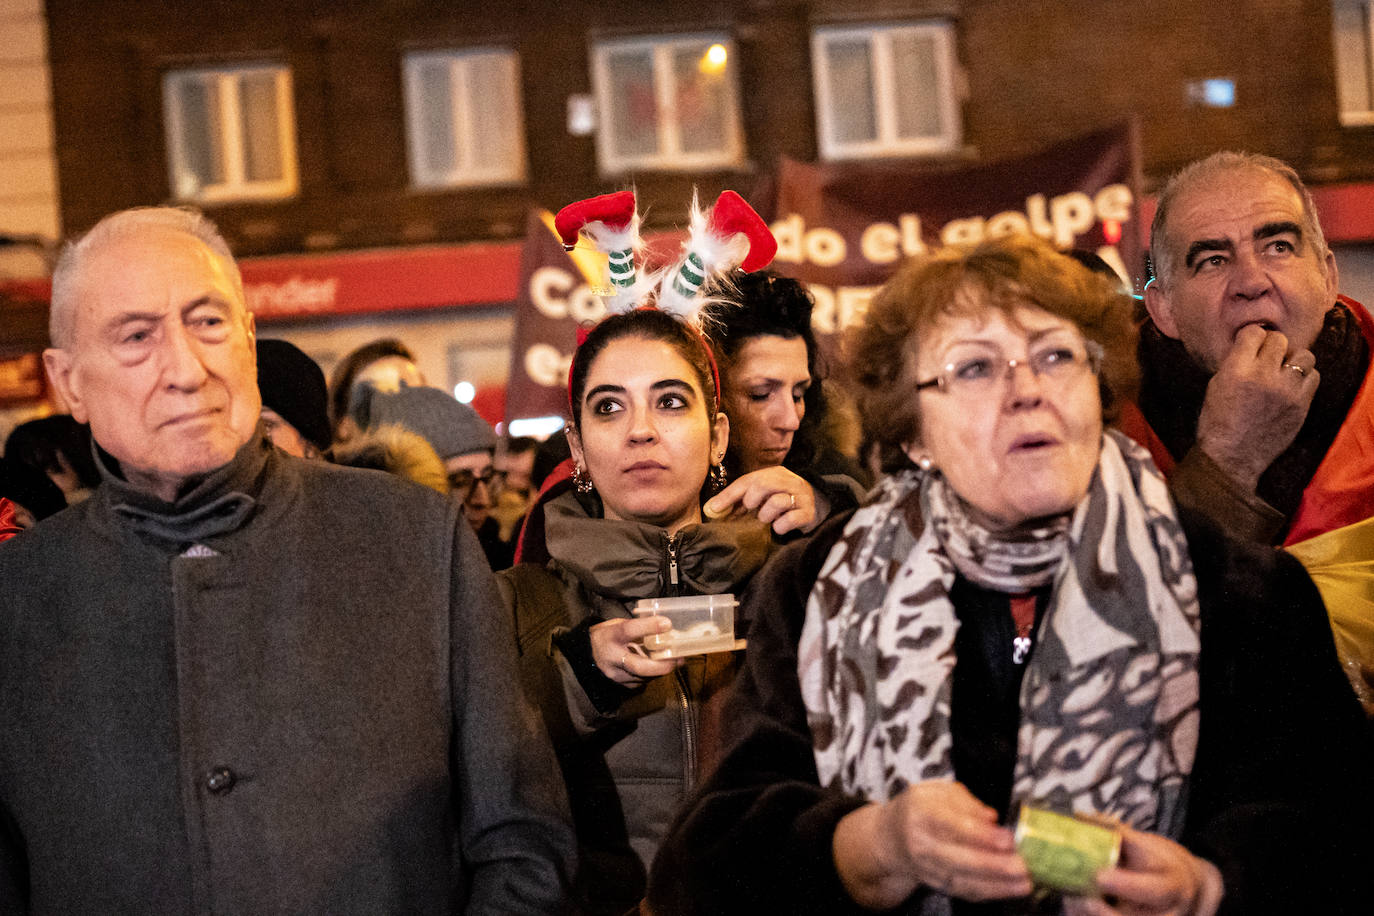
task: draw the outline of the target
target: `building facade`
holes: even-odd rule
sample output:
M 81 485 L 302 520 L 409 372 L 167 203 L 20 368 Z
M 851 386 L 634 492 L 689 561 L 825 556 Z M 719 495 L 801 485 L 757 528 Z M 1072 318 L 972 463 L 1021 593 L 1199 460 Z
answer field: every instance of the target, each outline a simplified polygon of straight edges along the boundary
M 682 225 L 693 186 L 708 200 L 728 186 L 746 194 L 763 187 L 780 156 L 806 161 L 897 160 L 915 169 L 1004 160 L 1130 117 L 1140 126 L 1145 192 L 1185 162 L 1221 148 L 1243 148 L 1285 158 L 1311 182 L 1374 200 L 1374 107 L 1369 0 L 1220 0 L 1194 7 L 1161 0 L 1026 3 L 1009 0 L 624 0 L 492 4 L 407 0 L 141 2 L 137 0 L 47 0 L 62 227 L 79 232 L 110 211 L 138 204 L 187 201 L 207 209 L 241 257 L 308 254 L 325 258 L 359 250 L 459 244 L 518 245 L 529 210 L 633 185 L 647 208 L 646 227 Z M 485 349 L 483 379 L 490 380 L 508 324 L 509 302 L 457 300 L 445 314 L 459 327 L 472 314 L 485 330 L 455 334 L 425 358 L 437 384 L 453 384 L 456 354 Z M 275 326 L 306 339 L 325 364 L 348 348 L 323 318 Z M 1354 275 L 1374 278 L 1373 232 L 1358 227 L 1345 234 Z M 378 330 L 355 316 L 347 340 Z

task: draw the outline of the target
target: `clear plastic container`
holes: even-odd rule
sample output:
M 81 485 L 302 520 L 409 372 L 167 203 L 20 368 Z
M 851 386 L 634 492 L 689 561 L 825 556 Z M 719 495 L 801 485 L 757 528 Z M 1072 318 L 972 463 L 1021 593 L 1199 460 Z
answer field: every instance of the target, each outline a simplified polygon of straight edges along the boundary
M 734 634 L 734 610 L 738 603 L 733 594 L 716 594 L 639 600 L 633 612 L 636 617 L 656 615 L 668 618 L 673 628 L 665 633 L 652 634 L 644 638 L 644 647 L 652 659 L 671 658 L 739 649 Z

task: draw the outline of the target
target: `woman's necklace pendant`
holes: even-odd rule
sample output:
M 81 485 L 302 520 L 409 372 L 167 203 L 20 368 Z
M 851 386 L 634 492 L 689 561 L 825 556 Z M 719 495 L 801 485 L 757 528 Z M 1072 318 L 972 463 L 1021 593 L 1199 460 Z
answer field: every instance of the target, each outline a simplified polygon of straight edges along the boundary
M 1013 663 L 1017 665 L 1023 664 L 1030 652 L 1032 643 L 1031 638 L 1027 635 L 1019 635 L 1013 638 Z
M 1032 645 L 1031 634 L 1034 628 L 1036 605 L 1036 596 L 1031 593 L 1010 596 L 1011 611 L 1015 633 L 1013 641 L 1013 662 L 1017 665 L 1023 664 L 1031 651 Z

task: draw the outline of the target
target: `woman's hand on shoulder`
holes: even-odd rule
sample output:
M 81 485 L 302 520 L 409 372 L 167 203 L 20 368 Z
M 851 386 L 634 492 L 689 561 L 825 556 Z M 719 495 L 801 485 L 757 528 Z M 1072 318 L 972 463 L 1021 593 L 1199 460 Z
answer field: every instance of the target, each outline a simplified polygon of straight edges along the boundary
M 1193 855 L 1183 846 L 1159 835 L 1123 828 L 1121 857 L 1117 867 L 1104 870 L 1097 875 L 1098 888 L 1112 903 L 1101 899 L 1077 898 L 1066 901 L 1066 912 L 1072 916 L 1213 916 L 1221 901 L 1224 889 L 1220 872 L 1212 863 Z
M 975 798 L 962 784 L 951 781 L 932 781 L 915 784 L 887 803 L 865 805 L 840 820 L 831 845 L 837 870 L 849 894 L 863 906 L 881 910 L 897 906 L 923 885 L 951 896 L 975 901 L 1024 897 L 1032 892 L 1028 869 L 1016 850 L 1012 830 L 998 825 L 995 811 Z
M 593 656 L 598 669 L 609 678 L 625 686 L 636 687 L 648 681 L 672 672 L 680 663 L 679 659 L 654 660 L 645 655 L 642 641 L 646 636 L 670 630 L 671 625 L 667 618 L 659 616 L 647 616 L 639 618 L 617 618 L 593 625 L 589 631 Z
M 819 493 L 804 479 L 780 465 L 744 474 L 706 502 L 704 509 L 708 518 L 741 518 L 753 515 L 763 522 L 771 525 L 774 532 L 781 535 L 795 530 L 809 533 L 829 515 L 829 504 L 824 495 Z

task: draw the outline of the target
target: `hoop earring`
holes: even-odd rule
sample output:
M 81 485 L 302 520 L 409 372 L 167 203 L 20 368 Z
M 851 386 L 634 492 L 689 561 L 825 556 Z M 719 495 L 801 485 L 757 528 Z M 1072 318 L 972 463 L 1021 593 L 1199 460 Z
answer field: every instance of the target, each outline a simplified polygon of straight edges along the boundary
M 579 464 L 575 464 L 572 473 L 572 478 L 577 492 L 585 494 L 590 493 L 593 489 L 593 483 L 587 471 Z
M 714 492 L 718 492 L 725 488 L 728 482 L 728 475 L 723 464 L 723 460 L 719 460 L 710 470 L 708 476 L 711 487 Z

